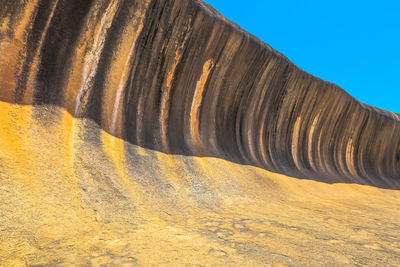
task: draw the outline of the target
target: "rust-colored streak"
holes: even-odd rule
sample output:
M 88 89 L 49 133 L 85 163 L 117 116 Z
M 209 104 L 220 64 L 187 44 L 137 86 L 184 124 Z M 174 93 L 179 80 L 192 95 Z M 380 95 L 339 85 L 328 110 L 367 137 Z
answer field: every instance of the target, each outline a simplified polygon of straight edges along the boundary
M 354 150 L 353 141 L 354 140 L 350 139 L 347 144 L 346 151 L 346 164 L 350 172 L 353 176 L 357 177 L 357 174 L 354 163 Z
M 203 151 L 203 147 L 201 139 L 199 133 L 199 122 L 200 110 L 203 97 L 203 93 L 208 79 L 212 69 L 214 65 L 213 59 L 210 59 L 205 62 L 203 66 L 203 70 L 199 80 L 197 81 L 192 102 L 191 104 L 189 121 L 190 125 L 190 132 L 193 149 L 195 151 Z
M 299 152 L 297 148 L 298 148 L 299 144 L 299 140 L 300 140 L 299 136 L 301 123 L 301 117 L 298 117 L 295 123 L 293 131 L 292 142 L 292 146 L 291 148 L 292 152 L 292 156 L 295 164 L 298 169 L 301 170 L 302 168 L 298 156 Z
M 309 132 L 308 139 L 308 156 L 310 165 L 313 170 L 316 171 L 316 168 L 313 157 L 313 146 L 315 129 L 318 124 L 319 116 L 319 114 L 317 114 L 317 115 L 314 119 Z

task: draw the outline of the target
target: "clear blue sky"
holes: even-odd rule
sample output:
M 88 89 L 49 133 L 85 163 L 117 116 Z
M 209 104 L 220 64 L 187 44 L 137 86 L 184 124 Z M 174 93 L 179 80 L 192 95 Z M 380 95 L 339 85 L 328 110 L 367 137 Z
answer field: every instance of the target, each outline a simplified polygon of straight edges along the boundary
M 285 55 L 300 68 L 322 79 L 333 82 L 364 103 L 394 112 L 400 113 L 400 0 L 338 0 L 334 1 L 316 0 L 204 0 L 225 16 Z

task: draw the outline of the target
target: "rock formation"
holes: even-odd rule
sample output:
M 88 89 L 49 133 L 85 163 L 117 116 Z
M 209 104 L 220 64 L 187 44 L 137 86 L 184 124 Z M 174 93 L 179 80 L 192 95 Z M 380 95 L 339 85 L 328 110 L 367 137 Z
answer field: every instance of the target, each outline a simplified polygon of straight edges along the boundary
M 186 217 L 175 210 L 191 210 L 190 197 L 195 203 L 209 207 L 203 215 L 211 210 L 220 216 L 212 231 L 219 231 L 238 252 L 247 250 L 236 241 L 229 241 L 230 231 L 245 232 L 260 235 L 264 232 L 251 232 L 245 225 L 246 219 L 235 221 L 218 212 L 220 199 L 229 199 L 229 192 L 252 195 L 257 203 L 233 197 L 225 205 L 245 206 L 240 213 L 251 217 L 265 207 L 260 194 L 276 194 L 274 186 L 264 184 L 250 194 L 242 179 L 260 179 L 267 183 L 271 174 L 255 174 L 264 170 L 325 183 L 350 183 L 375 186 L 372 192 L 380 196 L 386 195 L 379 189 L 400 189 L 400 115 L 375 108 L 359 102 L 337 86 L 307 74 L 274 49 L 229 21 L 207 4 L 199 0 L 0 0 L 0 93 L 2 124 L 2 158 L 7 159 L 3 169 L 3 189 L 11 190 L 14 177 L 35 177 L 40 174 L 44 184 L 24 182 L 36 189 L 29 193 L 21 186 L 21 195 L 48 194 L 58 188 L 49 177 L 58 177 L 59 183 L 76 184 L 78 189 L 71 189 L 71 199 L 81 199 L 87 206 L 83 210 L 96 210 L 96 221 L 108 229 L 107 222 L 116 220 L 127 229 L 134 213 L 151 222 L 155 207 L 176 218 Z M 258 263 L 263 261 L 259 247 L 252 247 L 247 254 L 255 256 L 249 262 Z M 207 254 L 223 258 L 230 252 L 212 247 Z M 28 223 L 16 222 L 7 212 L 8 231 L 13 224 L 31 229 Z M 247 258 L 232 258 L 218 263 L 232 264 L 245 263 Z M 273 252 L 269 257 L 277 262 L 294 263 Z M 61 193 L 52 199 L 61 207 L 70 205 L 62 200 Z M 390 191 L 391 199 L 386 203 L 395 203 L 400 198 L 396 191 Z M 22 168 L 35 163 L 31 173 L 20 174 Z M 137 202 L 149 208 L 138 211 L 130 206 Z M 234 230 L 222 230 L 223 220 L 230 222 Z M 11 202 L 2 207 L 15 207 L 19 202 L 10 195 Z M 400 215 L 382 204 L 384 214 Z M 77 200 L 71 204 L 71 210 L 80 210 Z M 69 239 L 79 251 L 93 250 L 79 246 Z M 58 210 L 45 205 L 51 214 L 58 214 Z M 59 141 L 50 144 L 44 137 Z M 217 176 L 224 185 L 215 185 Z M 253 219 L 253 225 L 266 222 Z M 138 192 L 150 193 L 149 199 Z M 52 244 L 46 242 L 46 247 L 50 252 Z M 283 182 L 290 178 L 278 175 Z M 185 189 L 194 192 L 186 197 Z M 105 148 L 99 152 L 94 144 Z M 74 177 L 65 182 L 63 176 Z M 272 184 L 281 183 L 275 177 Z M 300 263 L 301 256 L 293 256 Z M 133 182 L 130 177 L 141 177 Z M 183 183 L 177 177 L 188 180 Z M 32 203 L 38 200 L 32 195 Z M 37 155 L 36 160 L 28 155 Z M 44 186 L 50 183 L 53 189 Z
M 35 105 L 52 104 L 66 108 L 74 117 L 90 117 L 105 130 L 115 136 L 144 147 L 177 154 L 219 157 L 243 164 L 249 164 L 296 177 L 313 177 L 333 182 L 353 182 L 383 186 L 396 185 L 400 177 L 400 119 L 398 114 L 382 111 L 359 102 L 335 85 L 316 78 L 302 71 L 278 52 L 225 19 L 208 5 L 200 1 L 176 0 L 138 1 L 28 1 L 24 4 L 17 1 L 3 1 L 1 11 L 2 22 L 1 97 L 3 101 Z

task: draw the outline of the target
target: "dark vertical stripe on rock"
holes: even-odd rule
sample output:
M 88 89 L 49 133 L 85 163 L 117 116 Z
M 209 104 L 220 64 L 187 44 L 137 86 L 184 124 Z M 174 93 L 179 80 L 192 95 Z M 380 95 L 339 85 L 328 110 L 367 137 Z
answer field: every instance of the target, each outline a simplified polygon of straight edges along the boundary
M 48 30 L 43 47 L 43 51 L 38 74 L 34 102 L 37 104 L 57 104 L 62 105 L 64 101 L 63 95 L 67 80 L 74 50 L 77 45 L 76 41 L 81 32 L 84 20 L 92 4 L 92 0 L 61 0 L 55 11 L 54 18 Z

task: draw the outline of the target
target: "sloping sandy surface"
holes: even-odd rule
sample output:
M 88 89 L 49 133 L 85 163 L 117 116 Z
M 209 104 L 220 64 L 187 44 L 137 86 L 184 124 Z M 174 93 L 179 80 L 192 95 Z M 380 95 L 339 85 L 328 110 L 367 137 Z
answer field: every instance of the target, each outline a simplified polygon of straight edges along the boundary
M 131 266 L 135 265 L 244 266 L 398 266 L 400 259 L 400 191 L 350 184 L 330 184 L 292 178 L 268 172 L 262 169 L 238 164 L 215 158 L 170 155 L 136 146 L 109 135 L 88 119 L 76 119 L 62 109 L 54 106 L 24 106 L 0 102 L 0 266 Z

